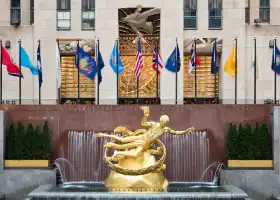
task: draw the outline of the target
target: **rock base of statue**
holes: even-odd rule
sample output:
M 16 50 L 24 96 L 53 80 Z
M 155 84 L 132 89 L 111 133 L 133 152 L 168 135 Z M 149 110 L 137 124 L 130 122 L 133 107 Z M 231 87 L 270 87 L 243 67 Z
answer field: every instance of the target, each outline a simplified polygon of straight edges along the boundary
M 144 175 L 139 175 L 135 176 L 125 175 L 118 173 L 112 170 L 108 176 L 105 182 L 105 186 L 109 191 L 116 192 L 154 192 L 165 191 L 168 186 L 168 182 L 164 175 L 162 171 L 158 172 L 149 173 Z M 155 158 L 148 150 L 136 158 L 126 157 L 120 160 L 117 165 L 120 167 L 127 169 L 139 169 L 148 167 L 153 165 L 157 162 Z

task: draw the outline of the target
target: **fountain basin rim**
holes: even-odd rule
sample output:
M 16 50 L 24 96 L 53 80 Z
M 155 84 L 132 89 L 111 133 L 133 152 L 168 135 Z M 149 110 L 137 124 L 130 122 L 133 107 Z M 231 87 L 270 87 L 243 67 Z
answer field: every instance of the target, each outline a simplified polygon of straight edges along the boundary
M 53 185 L 41 185 L 36 189 L 29 194 L 28 197 L 59 197 L 63 198 L 76 197 L 82 198 L 81 197 L 107 198 L 114 198 L 118 199 L 125 198 L 142 198 L 148 194 L 150 199 L 158 199 L 158 197 L 167 198 L 192 198 L 196 199 L 205 198 L 222 198 L 226 199 L 237 198 L 248 198 L 248 196 L 245 192 L 235 186 L 229 185 L 220 186 L 228 192 L 171 192 L 163 192 L 141 193 L 135 193 L 101 192 L 73 192 L 75 193 L 67 192 L 49 192 L 50 189 L 53 188 Z

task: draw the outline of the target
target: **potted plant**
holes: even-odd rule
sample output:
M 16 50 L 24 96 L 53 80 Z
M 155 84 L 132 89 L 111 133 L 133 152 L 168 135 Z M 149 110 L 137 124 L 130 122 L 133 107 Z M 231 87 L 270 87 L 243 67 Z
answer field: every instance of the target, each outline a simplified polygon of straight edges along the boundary
M 273 167 L 272 156 L 272 150 L 271 139 L 268 128 L 266 124 L 262 124 L 261 127 L 257 122 L 254 128 L 248 123 L 244 126 L 240 123 L 238 127 L 236 125 L 230 124 L 228 130 L 226 141 L 226 151 L 225 158 L 227 161 L 227 166 L 230 168 L 269 168 Z
M 34 127 L 32 124 L 28 124 L 27 129 L 25 129 L 24 125 L 19 121 L 17 125 L 11 124 L 7 133 L 6 138 L 6 148 L 5 163 L 5 167 L 48 167 L 49 165 L 50 148 L 51 140 L 51 133 L 47 122 L 44 123 L 43 127 L 39 126 Z

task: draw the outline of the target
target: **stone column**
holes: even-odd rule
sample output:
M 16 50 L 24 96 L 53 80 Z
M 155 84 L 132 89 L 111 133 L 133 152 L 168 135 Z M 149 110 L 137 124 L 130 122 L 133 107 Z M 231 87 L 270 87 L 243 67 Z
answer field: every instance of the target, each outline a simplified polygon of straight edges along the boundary
M 3 110 L 1 110 L 0 113 L 0 174 L 3 173 L 4 166 L 5 150 L 4 152 L 5 148 L 5 131 L 7 128 L 8 114 L 7 116 L 8 112 L 9 111 Z
M 279 174 L 280 170 L 279 165 L 280 167 L 280 142 L 279 144 L 280 136 L 280 106 L 275 106 L 271 109 L 273 109 L 272 122 L 272 130 L 273 136 L 272 134 L 273 140 L 273 152 L 274 168 L 274 172 L 277 174 Z

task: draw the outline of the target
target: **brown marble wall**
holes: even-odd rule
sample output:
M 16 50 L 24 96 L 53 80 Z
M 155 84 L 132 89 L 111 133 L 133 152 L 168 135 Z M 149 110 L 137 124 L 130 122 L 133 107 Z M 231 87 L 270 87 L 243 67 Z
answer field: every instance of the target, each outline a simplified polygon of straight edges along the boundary
M 61 144 L 67 143 L 67 134 L 69 130 L 78 130 L 108 131 L 112 131 L 115 127 L 120 125 L 125 126 L 132 130 L 140 128 L 140 122 L 143 115 L 138 105 L 102 105 L 98 106 L 90 105 L 45 105 L 39 106 L 34 105 L 30 106 L 26 105 L 9 105 L 7 106 L 0 106 L 1 109 L 8 109 L 9 122 L 16 122 L 20 120 L 24 123 L 42 124 L 46 119 L 49 123 L 52 131 L 52 160 L 56 158 Z M 225 145 L 225 136 L 228 124 L 231 122 L 236 123 L 244 123 L 246 122 L 255 123 L 256 121 L 269 123 L 269 113 L 271 105 L 150 105 L 151 115 L 150 120 L 158 121 L 161 114 L 167 114 L 170 118 L 170 127 L 177 130 L 183 130 L 192 126 L 199 130 L 205 130 L 210 134 L 211 161 L 223 161 Z

